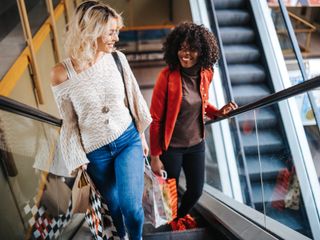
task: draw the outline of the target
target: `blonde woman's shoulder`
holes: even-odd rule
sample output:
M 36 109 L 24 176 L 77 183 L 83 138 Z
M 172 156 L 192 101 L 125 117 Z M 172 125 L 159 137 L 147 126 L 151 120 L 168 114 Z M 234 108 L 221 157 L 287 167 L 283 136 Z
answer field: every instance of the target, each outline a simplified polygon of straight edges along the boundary
M 50 76 L 52 86 L 56 86 L 64 82 L 69 79 L 68 78 L 67 71 L 65 67 L 62 63 L 57 63 L 51 70 L 51 78 Z

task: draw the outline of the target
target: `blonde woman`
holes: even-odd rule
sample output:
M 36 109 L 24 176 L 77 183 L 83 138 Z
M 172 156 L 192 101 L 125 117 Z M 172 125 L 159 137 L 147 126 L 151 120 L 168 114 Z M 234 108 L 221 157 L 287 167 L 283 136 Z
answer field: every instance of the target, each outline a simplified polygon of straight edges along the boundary
M 143 154 L 148 155 L 148 147 L 145 140 L 144 131 L 151 122 L 150 114 L 147 106 L 125 57 L 121 52 L 117 51 L 123 70 L 123 79 L 111 53 L 115 51 L 114 45 L 118 40 L 119 30 L 122 26 L 122 18 L 115 10 L 105 4 L 94 1 L 88 1 L 81 4 L 77 9 L 75 15 L 70 23 L 66 39 L 66 50 L 69 57 L 54 67 L 52 71 L 52 88 L 63 122 L 61 133 L 61 147 L 63 160 L 70 174 L 80 167 L 87 168 L 88 172 L 107 204 L 120 237 L 124 240 L 127 228 L 130 239 L 141 239 L 144 219 L 142 204 L 144 159 Z

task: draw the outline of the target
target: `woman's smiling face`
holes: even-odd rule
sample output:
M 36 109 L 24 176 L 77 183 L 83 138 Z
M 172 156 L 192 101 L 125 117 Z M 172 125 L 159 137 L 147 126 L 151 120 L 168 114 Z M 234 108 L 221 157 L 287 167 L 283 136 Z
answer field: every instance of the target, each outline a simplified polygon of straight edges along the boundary
M 179 50 L 178 51 L 178 58 L 182 67 L 185 68 L 189 68 L 195 65 L 198 61 L 199 53 L 197 50 L 190 48 L 189 44 L 187 42 L 183 42 L 181 45 Z
M 98 48 L 97 50 L 109 53 L 107 52 L 111 52 L 115 49 L 114 48 L 115 43 L 119 41 L 119 37 L 118 36 L 119 32 L 117 20 L 115 18 L 111 18 L 108 23 L 106 27 L 106 31 L 105 32 L 102 36 L 97 39 Z

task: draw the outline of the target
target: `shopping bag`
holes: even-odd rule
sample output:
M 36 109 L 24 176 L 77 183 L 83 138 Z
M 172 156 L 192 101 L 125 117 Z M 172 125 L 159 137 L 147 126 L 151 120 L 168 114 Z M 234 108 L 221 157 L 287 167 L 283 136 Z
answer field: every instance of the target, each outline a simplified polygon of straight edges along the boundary
M 119 239 L 118 234 L 114 225 L 109 211 L 107 205 L 103 203 L 103 199 L 101 195 L 95 187 L 92 181 L 88 175 L 88 180 L 90 184 L 90 194 L 89 201 L 90 205 L 86 212 L 85 217 L 91 232 L 95 240 L 104 240 Z
M 280 210 L 280 211 L 284 209 L 285 205 L 284 200 L 285 197 L 288 192 L 290 180 L 290 175 L 291 175 L 290 171 L 286 168 L 280 171 L 279 171 L 274 189 L 272 195 L 272 201 L 271 206 L 276 209 Z
M 165 183 L 166 175 L 164 171 L 160 179 L 154 174 L 149 163 L 148 159 L 145 159 L 144 185 L 143 201 L 143 205 L 145 216 L 145 222 L 150 223 L 156 228 L 169 222 L 173 219 L 174 214 L 172 212 L 170 202 L 171 198 L 168 198 L 169 195 L 168 192 L 169 187 Z
M 300 190 L 298 178 L 295 171 L 295 169 L 293 166 L 291 173 L 291 179 L 289 189 L 286 195 L 284 200 L 285 206 L 285 208 L 289 208 L 293 210 L 299 210 L 300 206 L 300 200 L 301 192 Z
M 178 198 L 177 194 L 176 181 L 174 178 L 168 179 L 166 176 L 166 174 L 162 174 L 162 176 L 157 176 L 157 179 L 159 183 L 163 199 L 165 213 L 168 220 L 170 221 L 176 218 L 177 216 Z
M 46 178 L 46 182 L 41 200 L 41 205 L 45 206 L 46 209 L 49 214 L 54 217 L 58 216 L 62 214 L 66 214 L 69 206 L 69 202 L 71 198 L 71 190 L 65 182 L 63 177 L 60 177 L 52 174 L 48 174 Z
M 29 229 L 31 229 L 26 232 L 33 235 L 31 236 L 26 234 L 25 239 L 32 239 L 43 240 L 58 239 L 64 228 L 68 225 L 71 220 L 72 216 L 71 207 L 72 203 L 73 202 L 69 201 L 67 210 L 65 214 L 60 214 L 59 216 L 53 217 L 49 214 L 46 208 L 38 202 L 36 196 L 23 207 L 22 216 L 24 220 L 26 220 Z
M 89 177 L 86 171 L 80 168 L 78 171 L 72 190 L 72 212 L 75 213 L 86 213 L 86 212 L 90 205 L 89 203 L 90 189 L 90 184 L 88 178 Z

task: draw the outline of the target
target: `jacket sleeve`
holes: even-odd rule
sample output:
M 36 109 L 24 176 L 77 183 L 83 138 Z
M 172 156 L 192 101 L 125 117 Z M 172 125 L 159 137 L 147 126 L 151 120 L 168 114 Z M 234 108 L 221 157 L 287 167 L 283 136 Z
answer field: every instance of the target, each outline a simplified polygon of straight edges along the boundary
M 61 96 L 59 91 L 53 91 L 58 106 L 59 112 L 63 121 L 62 126 L 60 132 L 60 146 L 61 150 L 62 158 L 67 169 L 69 174 L 70 174 L 79 167 L 84 164 L 89 163 L 81 141 L 81 137 L 78 125 L 78 122 L 75 110 L 71 101 L 68 97 Z
M 210 82 L 210 83 L 207 88 L 207 96 L 205 108 L 206 116 L 211 119 L 213 119 L 217 117 L 218 115 L 218 111 L 220 110 L 213 105 L 208 102 L 209 97 L 209 93 L 210 85 L 212 82 L 212 78 L 213 80 L 214 73 L 213 69 L 211 69 L 209 70 L 210 74 L 209 76 Z
M 127 89 L 127 93 L 129 104 L 130 109 L 134 119 L 133 119 L 139 132 L 139 133 L 143 133 L 147 128 L 150 124 L 152 120 L 148 106 L 140 90 L 138 83 L 125 56 L 122 52 L 118 51 L 116 52 L 118 53 L 123 69 L 126 86 L 123 86 Z
M 219 115 L 217 114 L 218 110 L 215 106 L 209 103 L 206 106 L 206 116 L 211 119 L 214 119 Z
M 150 150 L 152 156 L 159 156 L 162 152 L 163 143 L 164 139 L 163 140 L 165 128 L 166 107 L 167 99 L 168 77 L 168 73 L 166 71 L 162 71 L 159 76 L 154 87 L 152 97 L 150 110 L 151 114 L 153 120 L 150 126 Z

